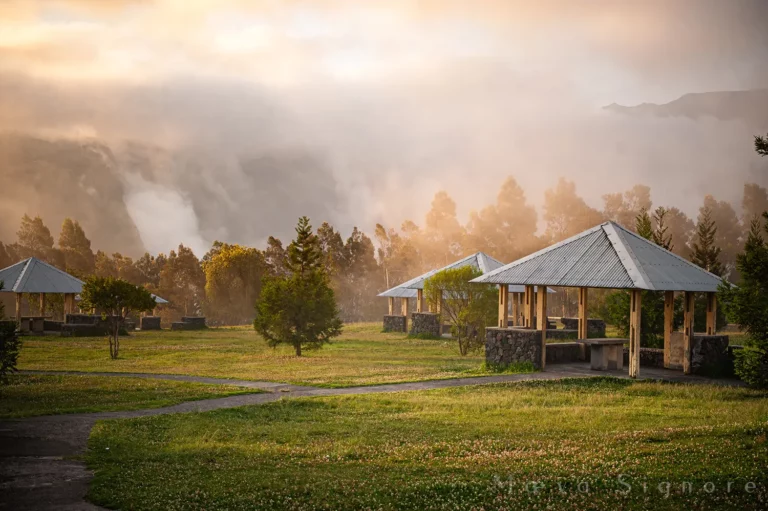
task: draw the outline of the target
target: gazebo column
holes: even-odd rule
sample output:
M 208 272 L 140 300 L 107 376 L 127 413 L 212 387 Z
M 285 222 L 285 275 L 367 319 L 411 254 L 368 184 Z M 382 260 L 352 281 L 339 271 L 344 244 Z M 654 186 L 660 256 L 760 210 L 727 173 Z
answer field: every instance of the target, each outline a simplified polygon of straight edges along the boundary
M 20 324 L 21 322 L 22 299 L 22 293 L 16 293 L 15 295 L 16 303 L 15 301 L 16 309 L 16 322 Z
M 519 326 L 519 316 L 520 312 L 519 293 L 512 293 L 512 317 L 513 315 L 512 322 L 513 326 Z
M 535 314 L 535 305 L 534 286 L 526 286 L 524 310 L 525 318 L 525 328 L 533 328 L 533 318 Z
M 546 346 L 547 324 L 547 286 L 538 285 L 538 310 L 537 314 L 538 328 L 541 332 L 541 369 L 545 369 L 546 359 Z
M 404 297 L 402 298 L 401 299 L 401 315 L 407 317 L 408 313 L 408 298 Z
M 691 370 L 691 350 L 692 340 L 694 333 L 694 319 L 695 293 L 687 291 L 684 294 L 684 313 L 683 336 L 683 370 L 684 374 L 690 374 Z
M 40 316 L 45 316 L 46 302 L 46 294 L 44 293 L 40 293 L 39 296 L 39 302 Z
M 717 308 L 717 304 L 716 293 L 710 291 L 707 295 L 707 303 L 706 326 L 706 331 L 707 335 L 715 335 L 717 330 L 716 325 Z
M 588 316 L 587 312 L 588 296 L 588 288 L 582 287 L 579 288 L 578 301 L 578 312 L 579 316 L 578 321 L 578 334 L 576 338 L 586 340 L 588 337 Z M 586 360 L 586 345 L 582 343 L 579 347 L 579 356 L 580 360 Z
M 498 287 L 499 291 L 498 314 L 498 328 L 507 328 L 508 324 L 508 307 L 509 289 L 506 284 L 500 284 Z
M 630 314 L 629 365 L 629 376 L 636 379 L 639 375 L 640 357 L 641 321 L 642 295 L 640 290 L 634 289 L 630 291 Z
M 393 314 L 394 316 L 394 297 L 388 297 L 388 315 L 392 316 Z
M 665 368 L 670 368 L 671 352 L 671 342 L 674 329 L 674 291 L 666 291 L 664 297 L 664 348 L 663 359 Z
M 420 313 L 424 312 L 424 296 L 423 289 L 417 289 L 417 296 L 416 313 Z

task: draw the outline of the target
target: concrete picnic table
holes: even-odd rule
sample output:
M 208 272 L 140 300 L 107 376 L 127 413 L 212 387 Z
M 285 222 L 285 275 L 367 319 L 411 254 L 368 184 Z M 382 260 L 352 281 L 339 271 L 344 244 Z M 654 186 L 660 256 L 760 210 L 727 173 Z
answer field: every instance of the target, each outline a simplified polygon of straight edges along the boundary
M 623 348 L 624 344 L 629 342 L 629 339 L 615 338 L 600 338 L 598 339 L 586 339 L 578 340 L 578 342 L 583 343 L 590 346 L 590 362 L 592 370 L 604 370 L 623 369 Z

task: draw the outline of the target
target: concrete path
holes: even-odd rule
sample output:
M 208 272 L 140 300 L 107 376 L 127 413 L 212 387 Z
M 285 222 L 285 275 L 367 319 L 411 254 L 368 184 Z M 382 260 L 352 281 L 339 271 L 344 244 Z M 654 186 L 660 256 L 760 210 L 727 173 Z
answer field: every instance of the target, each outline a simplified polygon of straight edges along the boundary
M 285 398 L 364 394 L 423 390 L 527 380 L 546 380 L 576 377 L 613 376 L 627 378 L 624 371 L 595 372 L 590 370 L 588 364 L 554 364 L 544 372 L 510 375 L 501 375 L 329 389 L 291 385 L 269 382 L 255 382 L 161 374 L 49 372 L 43 374 L 77 374 L 149 378 L 235 385 L 268 391 L 264 393 L 243 395 L 188 402 L 162 408 L 138 410 L 36 417 L 0 422 L 0 509 L 53 509 L 74 510 L 99 509 L 84 500 L 92 476 L 83 463 L 72 458 L 84 455 L 91 429 L 97 420 L 143 417 L 166 414 L 205 411 L 266 403 Z M 641 368 L 642 378 L 693 383 L 716 383 L 730 385 L 741 383 L 731 380 L 714 380 L 693 376 L 684 376 L 679 372 L 660 369 Z

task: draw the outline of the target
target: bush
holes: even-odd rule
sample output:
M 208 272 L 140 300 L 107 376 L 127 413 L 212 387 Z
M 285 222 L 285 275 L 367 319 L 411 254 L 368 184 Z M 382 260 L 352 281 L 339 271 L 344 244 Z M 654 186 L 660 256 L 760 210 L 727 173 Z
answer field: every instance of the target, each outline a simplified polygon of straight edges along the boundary
M 745 382 L 750 385 L 760 388 L 768 388 L 768 351 L 759 347 L 747 345 L 741 350 L 734 352 L 734 369 L 737 375 Z

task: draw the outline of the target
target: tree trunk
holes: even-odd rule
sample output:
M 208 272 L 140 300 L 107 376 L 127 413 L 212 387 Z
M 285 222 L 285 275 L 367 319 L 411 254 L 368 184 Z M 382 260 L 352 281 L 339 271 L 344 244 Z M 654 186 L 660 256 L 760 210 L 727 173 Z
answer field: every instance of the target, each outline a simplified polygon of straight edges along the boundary
M 301 348 L 301 344 L 299 343 L 295 343 L 297 344 L 294 344 L 296 355 L 297 357 L 301 357 L 302 355 Z

